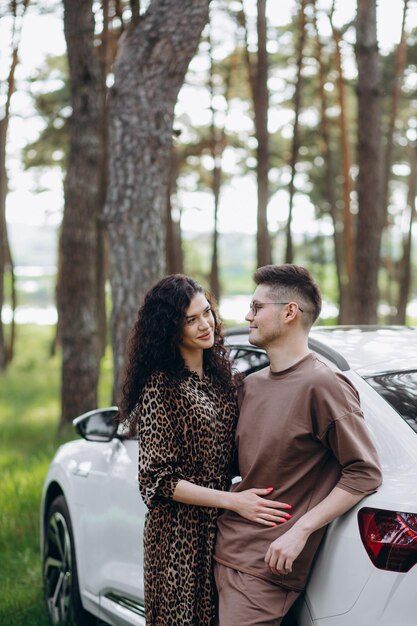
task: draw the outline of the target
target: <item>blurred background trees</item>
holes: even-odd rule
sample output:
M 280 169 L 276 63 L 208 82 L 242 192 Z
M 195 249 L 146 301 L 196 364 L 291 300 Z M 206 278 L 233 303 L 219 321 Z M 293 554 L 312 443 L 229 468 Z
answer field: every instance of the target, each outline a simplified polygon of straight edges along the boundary
M 413 323 L 410 306 L 416 297 L 414 231 L 417 182 L 417 122 L 416 43 L 417 3 L 413 0 L 396 2 L 397 34 L 381 53 L 378 44 L 378 24 L 390 17 L 372 0 L 288 0 L 286 17 L 274 20 L 272 0 L 205 0 L 194 2 L 118 0 L 45 2 L 8 2 L 0 17 L 8 33 L 17 33 L 24 19 L 46 10 L 62 15 L 68 54 L 48 57 L 30 80 L 14 81 L 19 38 L 13 34 L 9 48 L 9 69 L 0 78 L 0 149 L 0 200 L 0 305 L 4 303 L 4 322 L 0 326 L 0 369 L 11 360 L 15 302 L 12 257 L 20 254 L 19 244 L 9 246 L 6 219 L 8 120 L 13 113 L 13 91 L 31 92 L 34 119 L 42 120 L 37 135 L 22 147 L 22 164 L 38 178 L 37 192 L 44 192 L 43 173 L 59 169 L 65 191 L 56 277 L 59 320 L 55 343 L 62 352 L 62 425 L 79 413 L 95 406 L 101 359 L 110 336 L 114 362 L 114 400 L 120 383 L 127 334 L 145 292 L 164 272 L 185 271 L 206 284 L 224 305 L 227 298 L 251 294 L 251 272 L 260 264 L 294 262 L 308 266 L 321 284 L 332 323 Z M 248 214 L 253 215 L 250 228 L 245 224 Z M 228 315 L 237 323 L 242 316 Z
M 10 18 L 11 22 L 9 43 L 10 49 L 9 65 L 6 71 L 6 75 L 0 83 L 0 212 L 0 313 L 1 313 L 5 299 L 5 292 L 6 276 L 8 275 L 10 287 L 10 296 L 11 310 L 14 311 L 16 307 L 16 296 L 14 266 L 9 239 L 6 220 L 6 201 L 8 190 L 8 180 L 6 162 L 6 147 L 12 97 L 15 91 L 15 74 L 18 61 L 19 46 L 22 32 L 23 20 L 30 0 L 21 0 L 20 2 L 15 1 L 10 4 Z M 15 329 L 15 320 L 12 314 L 9 337 L 6 336 L 2 316 L 0 315 L 0 372 L 4 371 L 13 356 Z

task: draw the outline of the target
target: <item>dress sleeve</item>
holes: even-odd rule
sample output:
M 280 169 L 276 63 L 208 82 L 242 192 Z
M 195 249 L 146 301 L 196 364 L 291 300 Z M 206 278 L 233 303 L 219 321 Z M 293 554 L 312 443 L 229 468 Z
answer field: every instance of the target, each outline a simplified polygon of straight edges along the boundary
M 359 494 L 368 495 L 376 491 L 382 481 L 382 474 L 378 455 L 369 433 L 360 405 L 358 393 L 351 383 L 343 377 L 338 377 L 325 403 L 328 413 L 326 417 L 327 425 L 325 430 L 320 438 L 323 444 L 331 450 L 339 462 L 341 469 L 341 475 L 336 486 L 355 495 Z M 323 390 L 324 396 L 327 390 Z
M 138 408 L 139 462 L 139 472 L 138 476 L 140 493 L 146 505 L 150 508 L 159 499 L 172 499 L 175 488 L 179 481 L 183 479 L 181 472 L 181 438 L 178 427 L 177 417 L 169 406 L 166 395 L 166 388 L 163 381 L 162 376 L 158 376 L 145 386 Z

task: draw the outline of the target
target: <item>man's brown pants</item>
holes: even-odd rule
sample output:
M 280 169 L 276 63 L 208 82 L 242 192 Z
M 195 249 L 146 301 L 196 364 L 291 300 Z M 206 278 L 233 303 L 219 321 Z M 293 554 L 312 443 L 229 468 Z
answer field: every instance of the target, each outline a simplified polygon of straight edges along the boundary
M 216 562 L 214 571 L 218 594 L 218 626 L 279 626 L 287 613 L 300 594 L 299 592 L 289 590 L 254 576 L 234 570 Z

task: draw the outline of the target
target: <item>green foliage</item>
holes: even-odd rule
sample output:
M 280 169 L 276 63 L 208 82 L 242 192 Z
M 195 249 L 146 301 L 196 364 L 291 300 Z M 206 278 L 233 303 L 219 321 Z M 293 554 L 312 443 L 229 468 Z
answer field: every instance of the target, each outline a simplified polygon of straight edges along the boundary
M 0 472 L 2 477 L 0 495 L 0 623 L 9 626 L 46 626 L 47 619 L 42 597 L 41 566 L 39 543 L 39 517 L 42 486 L 49 464 L 58 445 L 76 436 L 71 426 L 61 439 L 56 436 L 59 413 L 59 358 L 49 356 L 55 329 L 51 327 L 33 326 L 19 326 L 15 359 L 10 368 L 0 379 Z M 107 356 L 103 363 L 103 373 L 100 385 L 100 396 L 107 405 L 110 397 L 111 363 Z
M 69 144 L 69 119 L 71 114 L 67 60 L 66 55 L 57 57 L 47 57 L 45 64 L 33 78 L 33 85 L 37 86 L 34 95 L 34 104 L 37 114 L 41 117 L 45 124 L 44 128 L 35 141 L 26 145 L 22 152 L 22 159 L 25 168 L 60 166 L 64 171 Z

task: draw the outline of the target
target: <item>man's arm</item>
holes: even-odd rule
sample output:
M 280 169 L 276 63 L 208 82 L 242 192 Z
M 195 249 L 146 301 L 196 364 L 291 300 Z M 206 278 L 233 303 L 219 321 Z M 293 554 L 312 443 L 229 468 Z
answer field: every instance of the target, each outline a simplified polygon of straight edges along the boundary
M 326 525 L 356 505 L 367 494 L 359 494 L 355 495 L 336 486 L 325 499 L 309 511 L 296 522 L 293 527 L 273 542 L 271 544 L 265 557 L 265 561 L 270 570 L 275 573 L 284 574 L 291 573 L 294 560 L 297 558 L 303 549 L 309 537 L 313 532 Z
M 327 497 L 297 520 L 291 528 L 271 544 L 265 557 L 266 564 L 272 571 L 284 574 L 291 572 L 294 560 L 298 557 L 311 534 L 329 523 L 352 508 L 366 496 L 376 491 L 382 480 L 382 475 L 378 455 L 366 426 L 360 406 L 358 393 L 350 381 L 339 375 L 316 388 L 315 395 L 315 405 L 316 415 L 325 416 L 328 424 L 320 438 L 323 445 L 333 453 L 341 468 L 341 474 L 337 484 Z

